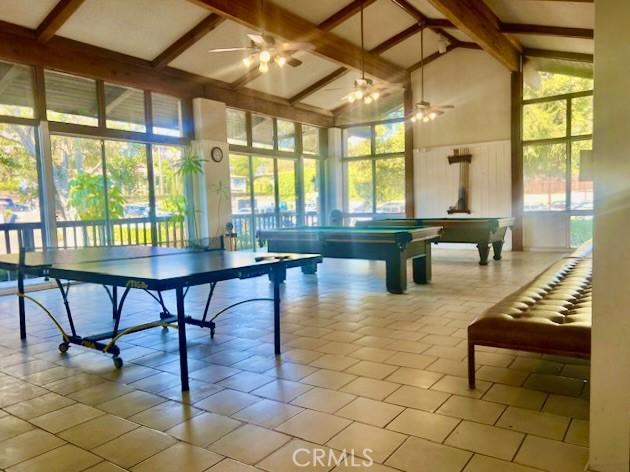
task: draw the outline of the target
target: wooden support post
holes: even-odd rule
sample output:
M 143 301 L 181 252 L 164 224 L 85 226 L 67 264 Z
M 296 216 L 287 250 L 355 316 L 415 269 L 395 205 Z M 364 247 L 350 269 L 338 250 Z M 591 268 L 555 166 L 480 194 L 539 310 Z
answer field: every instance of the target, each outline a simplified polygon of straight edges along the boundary
M 523 172 L 522 126 L 522 105 L 523 83 L 523 76 L 522 72 L 512 72 L 511 81 L 511 170 L 512 210 L 512 214 L 515 218 L 515 222 L 512 228 L 512 250 L 517 251 L 523 251 L 523 199 L 524 195 Z

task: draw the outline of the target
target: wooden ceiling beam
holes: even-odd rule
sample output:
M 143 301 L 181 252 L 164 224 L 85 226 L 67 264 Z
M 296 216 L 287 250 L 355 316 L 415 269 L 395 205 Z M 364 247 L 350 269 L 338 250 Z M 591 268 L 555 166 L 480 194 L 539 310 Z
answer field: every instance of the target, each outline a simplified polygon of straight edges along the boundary
M 513 23 L 500 23 L 499 30 L 504 33 L 517 34 L 524 34 L 543 35 L 587 39 L 593 39 L 594 35 L 594 31 L 592 29 L 582 28 L 564 27 L 540 25 Z
M 446 49 L 446 52 L 442 53 L 436 52 L 426 57 L 422 60 L 409 67 L 407 70 L 411 73 L 418 69 L 427 65 L 450 52 L 451 51 L 458 48 L 460 45 L 453 44 L 449 44 Z
M 483 1 L 475 0 L 430 0 L 431 3 L 459 29 L 465 33 L 485 50 L 511 71 L 518 71 L 520 67 L 520 51 L 500 30 L 500 22 L 498 18 Z
M 293 96 L 289 98 L 289 103 L 294 104 L 300 101 L 304 98 L 325 87 L 337 79 L 341 77 L 347 73 L 350 69 L 343 67 L 341 67 L 332 72 L 299 92 Z
M 40 43 L 44 43 L 50 40 L 63 25 L 82 4 L 85 0 L 60 0 L 46 17 L 37 28 L 35 31 L 36 38 Z
M 418 23 L 416 23 L 386 40 L 370 50 L 370 53 L 377 54 L 381 54 L 389 49 L 393 47 L 417 33 L 421 31 L 425 26 Z
M 0 58 L 12 62 L 33 65 L 90 78 L 171 95 L 186 99 L 200 97 L 220 101 L 231 107 L 246 109 L 260 113 L 323 127 L 330 127 L 333 123 L 332 113 L 303 105 L 291 105 L 288 100 L 250 91 L 233 91 L 227 83 L 168 67 L 158 71 L 153 68 L 152 62 L 72 40 L 56 36 L 44 44 L 38 42 L 34 30 L 0 21 Z
M 265 31 L 289 41 L 303 41 L 311 43 L 314 47 L 313 52 L 321 56 L 345 66 L 360 70 L 362 66 L 362 53 L 359 47 L 348 41 L 321 29 L 312 23 L 293 13 L 270 2 L 265 3 L 264 16 L 258 0 L 239 0 L 238 2 L 230 0 L 189 0 L 196 4 L 248 27 Z M 387 82 L 400 83 L 407 81 L 406 70 L 374 54 L 366 53 L 364 57 L 365 72 Z
M 529 48 L 525 48 L 523 52 L 523 56 L 533 57 L 537 57 L 570 61 L 576 62 L 593 63 L 593 54 L 571 52 L 541 49 Z
M 190 30 L 182 36 L 157 56 L 152 62 L 153 68 L 157 70 L 162 69 L 218 26 L 226 19 L 216 14 L 210 14 Z
M 329 31 L 333 29 L 349 19 L 356 14 L 360 12 L 362 3 L 364 9 L 372 4 L 377 0 L 355 0 L 326 19 L 317 26 L 324 31 Z

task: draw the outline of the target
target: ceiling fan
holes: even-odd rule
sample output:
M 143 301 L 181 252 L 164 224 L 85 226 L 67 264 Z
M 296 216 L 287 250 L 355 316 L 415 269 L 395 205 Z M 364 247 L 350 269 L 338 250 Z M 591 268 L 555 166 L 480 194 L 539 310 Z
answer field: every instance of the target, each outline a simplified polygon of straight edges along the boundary
M 342 98 L 349 103 L 353 103 L 356 101 L 362 101 L 366 104 L 370 104 L 377 100 L 382 96 L 387 94 L 395 88 L 400 88 L 384 83 L 376 83 L 371 79 L 365 77 L 365 70 L 364 61 L 365 57 L 364 36 L 364 6 L 361 1 L 360 19 L 361 37 L 361 77 L 354 81 L 353 90 Z M 337 90 L 341 89 L 341 87 L 324 89 L 327 91 Z
M 408 118 L 414 123 L 419 120 L 426 122 L 434 120 L 438 116 L 444 113 L 448 109 L 453 109 L 454 105 L 434 105 L 424 99 L 424 54 L 423 41 L 424 29 L 421 29 L 420 34 L 420 38 L 421 60 L 420 64 L 421 80 L 421 88 L 420 101 L 416 103 L 413 111 Z
M 216 48 L 208 50 L 209 53 L 223 53 L 241 51 L 245 51 L 249 54 L 243 59 L 243 63 L 247 68 L 257 63 L 260 72 L 264 73 L 268 72 L 270 63 L 273 62 L 280 67 L 284 67 L 287 64 L 293 67 L 298 67 L 303 62 L 291 56 L 296 52 L 302 50 L 309 50 L 313 49 L 313 45 L 305 42 L 277 42 L 273 36 L 266 34 L 264 30 L 259 34 L 246 34 L 250 42 L 250 46 L 242 47 Z M 260 10 L 264 19 L 264 4 L 262 0 L 260 2 Z

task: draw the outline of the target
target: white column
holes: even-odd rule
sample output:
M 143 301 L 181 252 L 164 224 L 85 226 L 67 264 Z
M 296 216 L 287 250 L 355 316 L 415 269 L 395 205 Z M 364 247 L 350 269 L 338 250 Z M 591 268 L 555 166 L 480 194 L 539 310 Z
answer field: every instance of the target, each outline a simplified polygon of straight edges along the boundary
M 204 166 L 204 174 L 193 185 L 193 199 L 199 212 L 199 217 L 201 236 L 216 236 L 224 233 L 225 226 L 231 219 L 230 186 L 229 155 L 229 147 L 227 141 L 226 116 L 226 108 L 224 103 L 196 97 L 193 102 L 195 140 L 192 146 L 205 161 Z M 212 150 L 217 147 L 222 150 L 223 158 L 220 162 L 215 162 L 212 158 Z
M 48 122 L 43 120 L 39 122 L 38 131 L 38 135 L 41 183 L 42 187 L 41 194 L 43 198 L 42 205 L 42 223 L 45 229 L 46 239 L 44 242 L 45 246 L 53 248 L 57 246 L 55 188 L 53 175 L 52 152 Z
M 342 130 L 339 128 L 330 128 L 328 131 L 328 157 L 326 161 L 326 206 L 328 214 L 323 216 L 324 225 L 329 223 L 330 212 L 335 209 L 343 210 L 343 185 L 342 150 Z
M 601 472 L 627 472 L 630 467 L 630 289 L 630 247 L 624 241 L 630 229 L 630 136 L 628 124 L 630 120 L 630 94 L 627 89 L 630 72 L 630 2 L 626 0 L 596 0 L 595 5 L 596 14 L 595 39 L 594 137 L 595 195 L 593 303 L 590 422 L 590 470 Z

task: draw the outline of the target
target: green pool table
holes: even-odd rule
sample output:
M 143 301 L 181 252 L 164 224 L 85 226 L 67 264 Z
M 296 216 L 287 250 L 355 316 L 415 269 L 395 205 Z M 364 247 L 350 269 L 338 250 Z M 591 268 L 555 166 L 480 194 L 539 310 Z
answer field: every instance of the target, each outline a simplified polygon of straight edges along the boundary
M 261 248 L 266 244 L 269 252 L 318 253 L 325 257 L 336 258 L 382 260 L 386 262 L 386 282 L 387 290 L 392 293 L 404 293 L 407 287 L 407 272 L 406 263 L 408 259 L 412 259 L 414 283 L 427 284 L 431 278 L 431 243 L 439 237 L 440 227 L 434 226 L 421 228 L 371 228 L 349 227 L 310 227 L 264 230 L 259 230 L 256 237 Z M 302 267 L 303 273 L 316 273 L 317 264 Z
M 499 218 L 433 218 L 389 219 L 362 221 L 356 222 L 356 227 L 388 227 L 409 228 L 434 226 L 443 228 L 439 242 L 456 243 L 476 243 L 480 258 L 479 265 L 488 265 L 489 248 L 492 244 L 495 260 L 500 260 L 506 232 L 509 227 L 513 226 L 515 219 L 511 217 L 501 217 Z

